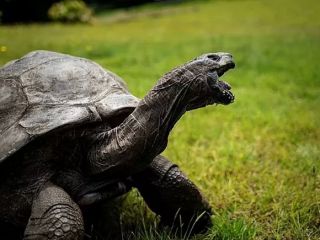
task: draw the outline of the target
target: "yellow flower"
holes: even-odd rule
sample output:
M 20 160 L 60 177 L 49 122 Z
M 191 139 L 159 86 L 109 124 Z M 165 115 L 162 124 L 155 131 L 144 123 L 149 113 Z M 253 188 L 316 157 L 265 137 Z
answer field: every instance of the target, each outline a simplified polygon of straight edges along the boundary
M 0 46 L 0 52 L 6 52 L 7 51 L 7 47 L 5 46 Z

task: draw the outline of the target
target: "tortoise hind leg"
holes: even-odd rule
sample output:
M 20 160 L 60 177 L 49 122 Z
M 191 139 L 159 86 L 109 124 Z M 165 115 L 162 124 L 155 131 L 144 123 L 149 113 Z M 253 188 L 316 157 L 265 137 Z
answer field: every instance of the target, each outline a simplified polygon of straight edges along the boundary
M 24 235 L 24 240 L 43 240 L 52 239 L 59 240 L 57 239 L 72 240 L 82 240 L 84 235 L 84 229 L 82 215 L 78 206 L 63 189 L 51 183 L 47 183 L 39 193 L 33 202 L 31 213 Z
M 190 181 L 177 166 L 162 156 L 158 155 L 153 161 L 148 168 L 134 177 L 135 186 L 136 186 L 149 207 L 153 211 L 161 216 L 161 222 L 165 225 L 179 228 L 184 232 L 188 232 L 193 234 L 205 231 L 209 227 L 211 226 L 211 208 L 195 184 Z

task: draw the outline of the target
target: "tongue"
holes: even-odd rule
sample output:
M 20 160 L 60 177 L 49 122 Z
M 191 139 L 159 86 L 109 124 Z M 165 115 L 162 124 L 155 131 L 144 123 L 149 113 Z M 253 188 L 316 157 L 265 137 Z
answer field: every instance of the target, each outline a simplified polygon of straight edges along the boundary
M 220 81 L 220 83 L 224 89 L 230 90 L 231 89 L 231 85 L 226 82 L 222 81 Z

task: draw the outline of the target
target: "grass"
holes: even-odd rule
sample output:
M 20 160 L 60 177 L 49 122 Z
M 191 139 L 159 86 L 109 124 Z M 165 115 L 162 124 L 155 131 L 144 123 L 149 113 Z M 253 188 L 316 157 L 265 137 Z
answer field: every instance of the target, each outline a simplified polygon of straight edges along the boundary
M 93 25 L 67 25 L 55 24 L 0 26 L 0 65 L 14 58 L 18 58 L 29 51 L 37 49 L 48 49 L 89 58 L 101 64 L 124 78 L 133 94 L 142 97 L 161 75 L 175 66 L 205 52 L 224 51 L 233 53 L 238 67 L 224 77 L 233 87 L 237 102 L 229 106 L 210 107 L 187 113 L 172 132 L 165 155 L 178 164 L 203 191 L 215 210 L 214 227 L 206 234 L 194 239 L 318 239 L 320 235 L 320 93 L 320 76 L 319 72 L 320 52 L 320 5 L 317 0 L 245 0 L 240 1 L 190 1 L 177 5 L 162 5 L 141 7 L 134 10 L 100 14 Z M 128 201 L 136 207 L 127 207 L 123 214 L 126 219 L 141 223 L 131 235 L 132 239 L 177 239 L 154 227 L 154 220 L 140 199 L 133 192 Z

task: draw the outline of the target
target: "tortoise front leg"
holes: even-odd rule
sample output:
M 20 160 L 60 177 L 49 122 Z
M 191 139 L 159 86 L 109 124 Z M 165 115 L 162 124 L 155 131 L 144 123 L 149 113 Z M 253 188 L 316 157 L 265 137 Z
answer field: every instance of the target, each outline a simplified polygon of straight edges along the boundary
M 82 240 L 84 236 L 84 228 L 82 214 L 78 206 L 63 189 L 51 183 L 47 183 L 39 193 L 33 202 L 31 213 L 24 235 L 24 240 L 46 240 L 51 239 L 60 240 Z
M 182 231 L 189 231 L 193 233 L 199 233 L 211 226 L 211 209 L 208 203 L 194 183 L 188 179 L 182 171 L 174 164 L 162 156 L 158 155 L 153 161 L 147 169 L 133 177 L 135 186 L 137 187 L 150 209 L 161 216 L 161 222 L 168 226 L 182 227 Z

